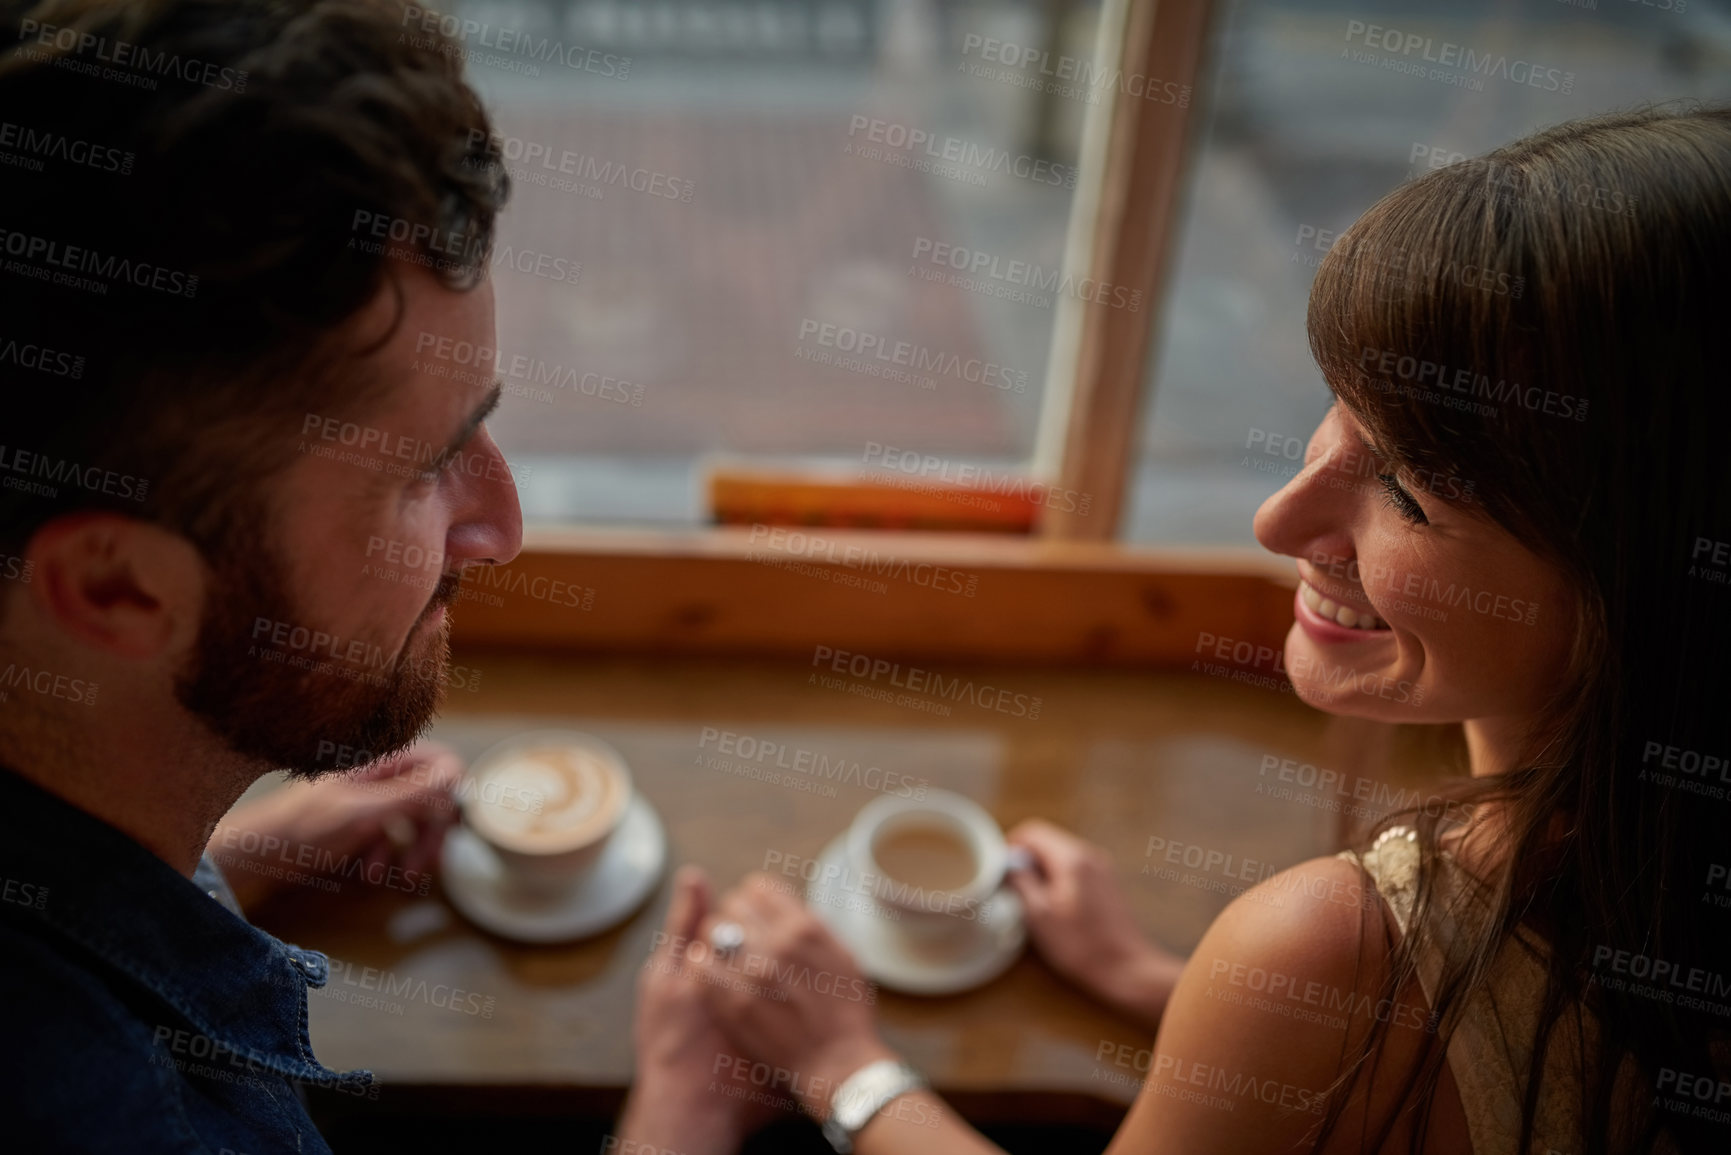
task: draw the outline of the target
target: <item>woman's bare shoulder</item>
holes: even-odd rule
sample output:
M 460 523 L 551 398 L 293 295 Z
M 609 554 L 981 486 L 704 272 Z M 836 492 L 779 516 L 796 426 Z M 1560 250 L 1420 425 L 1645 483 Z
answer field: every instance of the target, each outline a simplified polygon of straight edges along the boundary
M 1361 866 L 1345 858 L 1310 859 L 1265 880 L 1237 897 L 1212 924 L 1191 956 L 1162 1021 L 1145 1087 L 1113 1152 L 1174 1151 L 1244 1155 L 1311 1150 L 1309 1138 L 1324 1115 L 1327 1090 L 1340 1072 L 1342 1058 L 1375 1020 L 1391 1022 L 1386 1057 L 1397 1070 L 1418 1052 L 1428 1013 L 1421 996 L 1384 1000 L 1390 937 L 1388 912 Z M 1339 1137 L 1323 1150 L 1354 1150 L 1366 1120 L 1363 1102 L 1343 1116 Z M 1370 1109 L 1378 1113 L 1390 1105 L 1372 1101 Z

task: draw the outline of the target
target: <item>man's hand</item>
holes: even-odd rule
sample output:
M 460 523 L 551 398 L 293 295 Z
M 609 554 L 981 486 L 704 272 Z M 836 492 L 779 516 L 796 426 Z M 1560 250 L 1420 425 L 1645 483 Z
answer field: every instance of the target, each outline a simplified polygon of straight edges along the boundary
M 637 1065 L 632 1090 L 618 1129 L 622 1150 L 627 1139 L 652 1149 L 669 1149 L 685 1155 L 732 1155 L 746 1136 L 772 1118 L 776 1111 L 750 1097 L 759 1087 L 733 1079 L 732 1072 L 750 1067 L 709 1016 L 703 996 L 707 942 L 699 938 L 710 906 L 709 883 L 701 870 L 687 865 L 675 875 L 671 905 L 656 948 L 640 973 L 634 1034 Z
M 310 782 L 296 781 L 231 811 L 217 827 L 206 850 L 222 869 L 243 908 L 248 909 L 290 885 L 378 886 L 418 895 L 429 893 L 432 869 L 445 834 L 460 812 L 451 792 L 464 767 L 456 752 L 438 743 L 421 742 L 407 750 L 349 772 Z
M 1031 869 L 1013 871 L 1009 878 L 1021 897 L 1033 943 L 1052 968 L 1112 1008 L 1130 1015 L 1151 1031 L 1156 1029 L 1185 961 L 1146 940 L 1136 926 L 1116 880 L 1109 857 L 1098 847 L 1047 822 L 1029 819 L 1009 832 L 1007 841 L 1026 850 L 1034 861 Z

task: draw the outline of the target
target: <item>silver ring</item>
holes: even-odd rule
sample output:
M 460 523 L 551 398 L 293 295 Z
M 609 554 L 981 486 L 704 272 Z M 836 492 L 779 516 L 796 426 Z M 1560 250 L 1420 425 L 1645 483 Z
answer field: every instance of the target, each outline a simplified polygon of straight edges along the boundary
M 727 921 L 718 923 L 712 929 L 709 936 L 709 944 L 719 957 L 730 957 L 744 945 L 746 934 L 745 929 L 737 922 Z

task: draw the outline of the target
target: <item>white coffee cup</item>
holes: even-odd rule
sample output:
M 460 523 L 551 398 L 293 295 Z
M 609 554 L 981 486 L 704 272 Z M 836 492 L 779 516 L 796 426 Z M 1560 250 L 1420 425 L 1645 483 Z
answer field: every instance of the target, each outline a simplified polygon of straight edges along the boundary
M 508 882 L 529 896 L 553 897 L 569 889 L 593 867 L 626 814 L 635 791 L 629 767 L 617 750 L 597 737 L 577 731 L 539 730 L 514 736 L 491 747 L 472 762 L 459 789 L 465 825 L 493 850 L 506 872 Z
M 891 912 L 895 924 L 915 939 L 947 938 L 973 932 L 984 924 L 989 901 L 1003 883 L 1010 853 L 996 821 L 975 801 L 945 790 L 928 790 L 923 799 L 883 796 L 862 807 L 846 833 L 844 842 L 848 863 L 880 906 Z

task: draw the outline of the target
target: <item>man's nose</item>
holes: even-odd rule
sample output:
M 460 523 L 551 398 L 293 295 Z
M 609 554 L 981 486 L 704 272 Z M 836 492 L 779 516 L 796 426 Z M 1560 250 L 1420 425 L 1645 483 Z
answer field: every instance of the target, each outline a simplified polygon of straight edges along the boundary
M 505 565 L 520 553 L 522 542 L 522 514 L 514 476 L 497 445 L 483 427 L 471 442 L 470 453 L 477 458 L 472 472 L 464 471 L 464 484 L 468 496 L 449 532 L 448 552 L 454 560 L 471 563 Z

